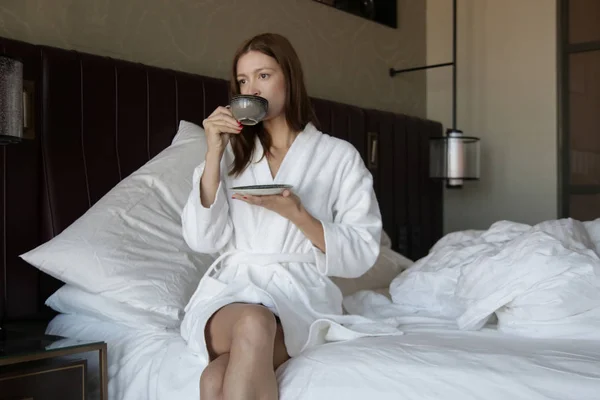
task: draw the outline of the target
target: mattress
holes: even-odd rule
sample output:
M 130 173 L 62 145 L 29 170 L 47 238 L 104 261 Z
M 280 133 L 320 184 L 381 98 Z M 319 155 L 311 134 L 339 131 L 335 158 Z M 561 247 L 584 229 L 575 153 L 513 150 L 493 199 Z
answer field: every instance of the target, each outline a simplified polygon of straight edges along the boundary
M 277 372 L 281 400 L 330 400 L 333 396 L 346 399 L 411 400 L 525 399 L 529 400 L 544 399 L 577 400 L 598 399 L 600 391 L 600 347 L 597 341 L 535 339 L 511 336 L 492 330 L 467 332 L 421 325 L 406 326 L 404 336 L 355 339 L 349 342 L 328 344 L 306 352 L 282 365 Z M 79 339 L 102 340 L 108 342 L 109 398 L 116 400 L 183 400 L 199 398 L 198 383 L 202 367 L 194 355 L 188 352 L 184 342 L 177 331 L 152 331 L 138 330 L 82 316 L 60 314 L 48 325 L 48 333 Z

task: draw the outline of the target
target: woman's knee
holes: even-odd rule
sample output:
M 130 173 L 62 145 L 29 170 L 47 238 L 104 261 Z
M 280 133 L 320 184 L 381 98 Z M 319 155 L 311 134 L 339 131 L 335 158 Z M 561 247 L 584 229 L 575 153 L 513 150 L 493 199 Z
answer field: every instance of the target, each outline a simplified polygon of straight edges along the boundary
M 233 334 L 234 338 L 239 339 L 256 344 L 267 342 L 272 345 L 276 334 L 277 326 L 276 320 L 274 314 L 266 307 L 258 305 L 247 305 L 236 322 Z
M 275 317 L 266 307 L 254 304 L 233 303 L 218 310 L 207 322 L 204 333 L 208 352 L 211 361 L 222 354 L 230 352 L 233 341 L 236 335 L 243 339 L 245 343 L 254 343 L 254 345 L 260 345 L 265 340 L 269 340 L 273 343 L 276 327 Z

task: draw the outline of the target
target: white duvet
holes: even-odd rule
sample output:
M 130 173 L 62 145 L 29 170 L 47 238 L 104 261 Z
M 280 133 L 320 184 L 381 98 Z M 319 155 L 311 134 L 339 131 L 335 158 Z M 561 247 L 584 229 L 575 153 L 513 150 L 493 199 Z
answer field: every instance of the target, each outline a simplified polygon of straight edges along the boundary
M 284 364 L 277 372 L 281 400 L 330 400 L 337 398 L 348 400 L 548 400 L 596 400 L 600 391 L 600 348 L 595 341 L 521 338 L 486 329 L 479 331 L 452 331 L 440 329 L 414 329 L 410 325 L 403 336 L 366 338 L 325 345 L 305 352 Z M 81 339 L 108 341 L 109 395 L 110 400 L 198 400 L 198 359 L 187 350 L 185 342 L 177 332 L 138 330 L 82 316 L 60 315 L 53 320 L 48 329 L 50 333 Z M 96 372 L 95 357 L 89 365 L 90 373 Z
M 535 226 L 503 221 L 496 223 L 486 231 L 464 231 L 447 235 L 432 248 L 428 256 L 418 261 L 394 279 L 390 286 L 391 301 L 373 292 L 362 292 L 345 299 L 345 308 L 351 312 L 365 315 L 378 319 L 396 319 L 400 325 L 415 318 L 435 318 L 460 330 L 478 330 L 489 322 L 497 322 L 497 329 L 507 333 L 536 337 L 600 339 L 600 260 L 594 243 L 600 231 L 600 221 L 584 223 L 570 219 L 563 219 L 545 222 Z

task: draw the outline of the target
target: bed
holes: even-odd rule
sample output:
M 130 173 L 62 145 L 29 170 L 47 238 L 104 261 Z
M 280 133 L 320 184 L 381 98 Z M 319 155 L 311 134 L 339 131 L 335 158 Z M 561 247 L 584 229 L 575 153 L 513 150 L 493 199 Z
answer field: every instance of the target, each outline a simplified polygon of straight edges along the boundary
M 75 339 L 107 341 L 110 399 L 198 399 L 198 381 L 202 366 L 187 350 L 174 322 L 183 299 L 171 299 L 169 290 L 160 291 L 153 276 L 132 276 L 131 285 L 158 295 L 171 308 L 158 310 L 131 299 L 121 282 L 110 281 L 93 265 L 86 264 L 88 242 L 102 239 L 114 252 L 105 256 L 112 262 L 142 262 L 116 239 L 125 232 L 116 228 L 105 237 L 88 236 L 88 225 L 80 223 L 82 215 L 99 224 L 109 220 L 133 230 L 130 215 L 105 213 L 108 208 L 128 207 L 121 202 L 146 201 L 149 187 L 161 194 L 161 184 L 172 183 L 179 174 L 152 176 L 156 169 L 177 171 L 183 153 L 187 160 L 200 143 L 196 127 L 216 106 L 228 102 L 226 81 L 0 38 L 0 52 L 25 60 L 25 78 L 36 83 L 36 140 L 2 148 L 4 227 L 2 232 L 4 285 L 0 286 L 4 322 L 41 321 L 48 333 Z M 570 340 L 511 336 L 498 332 L 491 323 L 478 330 L 459 330 L 452 324 L 429 316 L 405 321 L 402 336 L 359 339 L 322 346 L 289 361 L 277 371 L 282 400 L 342 398 L 413 399 L 593 399 L 600 393 L 600 347 L 595 339 Z M 388 284 L 415 260 L 422 260 L 442 237 L 442 183 L 428 179 L 428 138 L 442 134 L 442 124 L 420 118 L 356 107 L 321 99 L 312 99 L 322 130 L 349 141 L 357 148 L 372 173 L 386 234 L 381 265 L 361 280 L 338 282 L 348 294 L 364 289 L 389 300 Z M 97 281 L 97 293 L 69 294 L 62 282 L 18 256 L 61 236 L 68 251 L 46 251 L 44 262 L 52 264 L 62 257 L 71 274 L 61 275 L 68 282 Z M 195 272 L 190 266 L 210 264 L 209 259 L 188 255 L 177 261 L 182 275 Z M 107 299 L 107 294 L 129 299 L 129 309 L 111 303 L 98 307 L 100 296 Z M 177 214 L 169 196 L 165 196 L 159 219 Z M 176 234 L 163 227 L 153 227 L 159 238 Z M 55 309 L 70 309 L 59 314 L 45 303 L 51 297 Z M 189 289 L 193 282 L 176 283 Z M 188 190 L 184 182 L 178 190 Z

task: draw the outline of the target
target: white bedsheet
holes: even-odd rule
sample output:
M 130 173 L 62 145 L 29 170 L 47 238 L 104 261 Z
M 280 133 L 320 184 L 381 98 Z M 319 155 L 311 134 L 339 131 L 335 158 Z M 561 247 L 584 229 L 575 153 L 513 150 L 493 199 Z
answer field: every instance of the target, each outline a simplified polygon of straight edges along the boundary
M 396 337 L 365 338 L 343 343 L 329 344 L 304 353 L 285 364 L 278 370 L 281 400 L 330 400 L 334 397 L 349 400 L 394 399 L 412 400 L 525 399 L 589 400 L 598 398 L 600 391 L 600 347 L 596 341 L 522 338 L 486 329 L 479 331 L 465 331 L 438 329 L 431 325 L 426 329 L 416 329 L 416 325 L 405 325 L 405 335 Z M 109 382 L 109 399 L 114 400 L 177 400 L 198 399 L 198 381 L 200 372 L 196 358 L 186 351 L 185 344 L 177 332 L 163 332 L 138 330 L 81 316 L 59 315 L 48 326 L 48 333 L 83 339 L 105 340 L 108 344 Z

